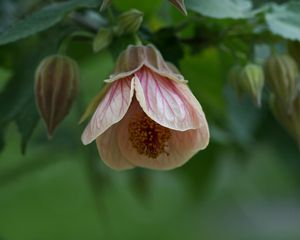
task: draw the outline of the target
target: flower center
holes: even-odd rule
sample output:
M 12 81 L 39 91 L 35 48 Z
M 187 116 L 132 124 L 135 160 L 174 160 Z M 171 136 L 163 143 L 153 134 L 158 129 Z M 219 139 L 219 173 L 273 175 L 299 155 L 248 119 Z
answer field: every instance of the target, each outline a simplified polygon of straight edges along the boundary
M 170 129 L 164 127 L 155 122 L 145 115 L 140 117 L 133 120 L 129 123 L 128 129 L 130 137 L 129 138 L 133 146 L 139 154 L 144 155 L 151 158 L 157 158 L 160 154 L 165 153 L 168 155 L 170 154 L 166 151 L 167 143 L 171 136 L 171 132 Z

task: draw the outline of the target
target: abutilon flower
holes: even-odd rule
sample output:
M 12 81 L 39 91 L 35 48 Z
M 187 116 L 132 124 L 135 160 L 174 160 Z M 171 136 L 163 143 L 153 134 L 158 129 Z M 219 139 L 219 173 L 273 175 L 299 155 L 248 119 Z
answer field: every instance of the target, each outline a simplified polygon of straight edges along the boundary
M 173 65 L 166 62 L 156 48 L 152 45 L 142 46 L 130 46 L 119 56 L 114 72 L 106 82 L 108 83 L 105 95 L 100 102 L 88 125 L 82 135 L 82 144 L 88 144 L 95 140 L 97 145 L 100 156 L 105 163 L 112 168 L 119 170 L 140 167 L 165 170 L 179 167 L 189 160 L 193 155 L 207 146 L 209 141 L 209 131 L 205 116 L 199 103 L 188 87 L 183 77 Z

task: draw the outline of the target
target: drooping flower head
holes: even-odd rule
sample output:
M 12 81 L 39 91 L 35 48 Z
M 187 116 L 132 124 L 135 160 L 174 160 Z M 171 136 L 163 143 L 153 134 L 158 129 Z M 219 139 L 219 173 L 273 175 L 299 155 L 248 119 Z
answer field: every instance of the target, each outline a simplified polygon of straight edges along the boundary
M 199 103 L 190 90 L 185 79 L 172 64 L 165 62 L 158 50 L 153 45 L 141 46 L 130 46 L 119 56 L 114 72 L 106 82 L 108 83 L 105 96 L 103 97 L 89 123 L 82 135 L 82 142 L 87 145 L 96 139 L 99 155 L 105 163 L 112 168 L 120 170 L 132 168 L 137 166 L 146 168 L 166 170 L 181 166 L 200 150 L 205 149 L 209 141 L 209 131 L 205 116 Z

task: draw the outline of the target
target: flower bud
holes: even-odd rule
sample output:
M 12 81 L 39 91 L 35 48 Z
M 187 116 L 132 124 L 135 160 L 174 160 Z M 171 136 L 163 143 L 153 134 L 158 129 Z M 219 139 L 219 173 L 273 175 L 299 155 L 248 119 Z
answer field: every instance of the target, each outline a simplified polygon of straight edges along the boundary
M 98 32 L 93 42 L 93 48 L 94 52 L 97 52 L 102 50 L 107 47 L 111 43 L 113 38 L 113 34 L 111 30 L 105 28 L 101 28 Z
M 134 33 L 138 31 L 143 21 L 143 17 L 144 15 L 142 12 L 135 9 L 132 9 L 128 11 L 121 14 L 118 18 L 118 24 L 116 30 L 116 34 L 119 35 L 131 33 Z
M 187 11 L 184 3 L 184 0 L 169 0 L 173 5 L 185 15 L 187 15 Z
M 299 70 L 297 64 L 293 58 L 288 55 L 279 55 L 275 54 L 275 55 L 270 56 L 265 65 L 266 79 L 271 89 L 279 100 L 287 107 L 290 108 L 294 99 L 295 99 L 297 92 L 298 84 Z
M 70 109 L 77 92 L 77 88 L 79 77 L 79 70 L 76 62 L 67 56 L 57 55 L 53 55 L 44 59 L 40 64 L 37 69 L 35 77 L 35 88 L 36 102 L 39 112 L 47 127 L 48 131 L 48 136 L 51 137 L 55 129 L 68 113 Z
M 242 69 L 241 74 L 241 82 L 243 90 L 250 95 L 252 99 L 259 108 L 261 105 L 261 101 L 262 93 L 264 85 L 264 76 L 263 69 L 260 65 L 249 63 Z

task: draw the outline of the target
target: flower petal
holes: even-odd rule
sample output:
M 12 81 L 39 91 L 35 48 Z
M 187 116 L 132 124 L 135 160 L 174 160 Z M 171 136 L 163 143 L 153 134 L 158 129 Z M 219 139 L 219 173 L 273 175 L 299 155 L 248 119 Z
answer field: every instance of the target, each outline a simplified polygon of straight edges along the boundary
M 208 145 L 209 137 L 209 133 L 208 128 L 195 129 L 184 131 L 179 131 L 171 130 L 171 137 L 168 142 L 166 151 L 168 153 L 162 153 L 156 158 L 151 158 L 144 155 L 139 154 L 135 148 L 133 148 L 132 144 L 129 138 L 128 124 L 135 118 L 140 114 L 143 114 L 143 110 L 138 106 L 133 102 L 128 112 L 120 124 L 118 139 L 119 146 L 122 153 L 129 162 L 136 166 L 160 170 L 167 170 L 175 168 L 180 166 L 187 162 L 192 156 L 200 150 L 204 149 Z
M 154 72 L 147 68 L 144 67 L 135 74 L 135 84 L 136 96 L 142 108 L 147 115 L 156 122 L 165 127 L 176 130 L 181 131 L 192 129 L 200 128 L 207 125 L 204 113 L 203 112 L 201 106 L 197 100 L 193 95 L 185 83 L 180 83 L 173 81 Z
M 81 138 L 84 145 L 89 144 L 105 131 L 111 126 L 119 121 L 123 118 L 127 111 L 130 105 L 133 96 L 134 90 L 133 82 L 131 77 L 126 77 L 128 78 L 121 79 L 113 83 L 103 99 L 100 103 L 95 112 L 89 123 L 85 129 Z
M 96 139 L 97 146 L 99 154 L 104 163 L 111 168 L 117 170 L 124 170 L 133 168 L 134 166 L 126 160 L 126 159 L 122 154 L 119 148 L 118 141 L 118 135 L 119 125 L 122 121 L 122 119 L 119 123 L 115 124 L 112 126 L 100 136 Z
M 169 0 L 173 5 L 185 15 L 187 15 L 187 11 L 184 3 L 184 0 Z
M 178 72 L 174 66 L 164 60 L 161 54 L 153 45 L 150 44 L 145 46 L 140 45 L 136 46 L 132 45 L 129 45 L 126 50 L 123 51 L 118 58 L 114 72 L 105 82 L 109 83 L 131 75 L 140 70 L 144 66 L 145 66 L 158 74 L 178 82 L 186 82 L 183 76 Z

